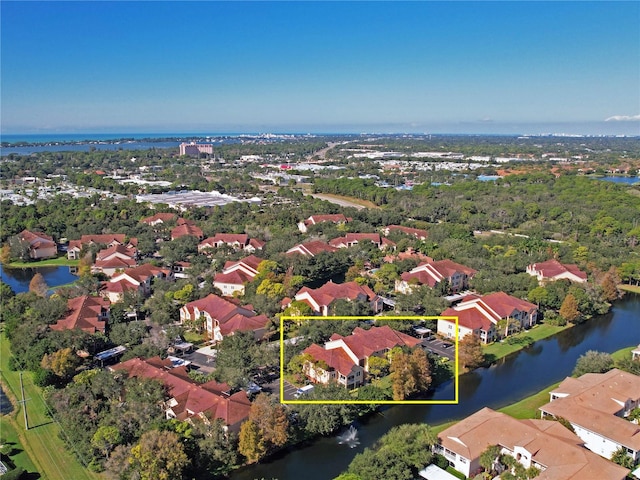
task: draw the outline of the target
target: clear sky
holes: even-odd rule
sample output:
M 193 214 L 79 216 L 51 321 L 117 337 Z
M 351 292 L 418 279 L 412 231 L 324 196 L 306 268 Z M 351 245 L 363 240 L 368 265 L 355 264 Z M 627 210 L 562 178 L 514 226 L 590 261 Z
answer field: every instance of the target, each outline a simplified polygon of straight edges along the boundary
M 84 132 L 358 132 L 501 133 L 607 133 L 640 134 L 640 2 L 312 2 L 123 2 L 17 2 L 1 0 L 1 133 Z

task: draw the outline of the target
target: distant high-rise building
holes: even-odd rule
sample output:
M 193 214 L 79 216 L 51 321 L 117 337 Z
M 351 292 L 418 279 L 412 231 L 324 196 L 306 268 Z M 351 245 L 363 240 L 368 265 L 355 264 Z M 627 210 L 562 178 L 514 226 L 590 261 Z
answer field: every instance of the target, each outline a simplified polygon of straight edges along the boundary
M 180 155 L 198 155 L 201 153 L 213 154 L 213 144 L 198 144 L 194 142 L 186 143 L 182 142 L 179 147 L 180 151 Z

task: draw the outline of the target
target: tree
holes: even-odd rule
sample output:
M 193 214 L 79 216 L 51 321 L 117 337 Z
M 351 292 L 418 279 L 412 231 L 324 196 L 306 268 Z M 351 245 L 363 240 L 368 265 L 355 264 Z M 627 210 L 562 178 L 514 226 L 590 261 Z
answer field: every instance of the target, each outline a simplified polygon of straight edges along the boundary
M 495 471 L 495 467 L 496 463 L 499 463 L 499 460 L 501 449 L 498 445 L 489 445 L 480 455 L 479 462 L 481 466 L 485 469 L 485 471 L 493 473 Z
M 218 351 L 216 362 L 216 378 L 229 384 L 230 386 L 235 387 L 246 385 L 251 371 L 256 367 L 254 356 L 256 345 L 253 332 L 237 332 L 233 335 L 226 336 L 220 344 Z
M 195 462 L 198 468 L 202 468 L 214 475 L 226 475 L 239 463 L 239 457 L 237 445 L 237 435 L 227 432 L 224 427 L 224 422 L 220 419 L 215 419 L 209 425 L 202 422 L 195 422 L 194 427 L 197 440 L 198 451 L 197 458 Z
M 576 365 L 572 373 L 572 376 L 578 377 L 587 373 L 604 373 L 610 370 L 614 367 L 614 361 L 610 354 L 593 350 L 589 350 L 578 358 Z
M 430 368 L 429 362 L 424 351 L 416 348 L 410 355 L 399 350 L 392 353 L 390 370 L 392 375 L 392 380 L 393 396 L 394 400 L 403 400 L 414 393 L 428 389 L 431 383 Z
M 64 379 L 68 379 L 75 373 L 76 369 L 80 362 L 79 358 L 71 348 L 63 348 L 53 353 L 44 355 L 41 362 L 41 367 L 50 370 L 56 375 Z
M 252 402 L 248 420 L 254 422 L 259 429 L 268 451 L 276 447 L 280 447 L 286 444 L 289 438 L 289 421 L 286 408 L 275 400 L 273 396 L 262 393 Z
M 41 297 L 46 297 L 48 292 L 49 288 L 42 274 L 38 272 L 34 275 L 29 284 L 29 291 L 35 293 Z
M 624 447 L 620 447 L 613 453 L 611 457 L 611 461 L 623 467 L 628 469 L 632 469 L 634 465 L 634 462 L 632 457 L 628 455 L 627 451 Z
M 458 344 L 459 350 L 459 360 L 463 369 L 467 369 L 469 370 L 474 369 L 482 365 L 485 360 L 484 353 L 480 339 L 480 338 L 472 334 L 468 334 L 460 340 Z
M 189 460 L 186 454 L 177 434 L 173 432 L 169 431 L 150 430 L 142 435 L 139 441 L 131 450 L 131 455 L 130 460 L 134 469 L 138 472 L 140 480 L 172 480 L 182 478 L 182 473 L 185 467 L 189 464 Z
M 381 377 L 385 375 L 389 372 L 390 362 L 386 359 L 382 357 L 374 356 L 370 356 L 368 362 L 369 374 L 376 378 Z
M 91 444 L 96 448 L 101 450 L 106 459 L 109 455 L 109 454 L 113 448 L 122 442 L 122 436 L 119 430 L 113 426 L 100 426 L 95 432 L 91 440 Z
M 576 299 L 573 294 L 567 294 L 563 302 L 559 312 L 560 316 L 564 319 L 569 322 L 574 322 L 579 319 L 581 315 L 578 309 L 578 304 Z
M 238 448 L 240 453 L 247 458 L 248 463 L 254 463 L 260 460 L 267 452 L 267 448 L 263 437 L 259 427 L 255 422 L 248 420 L 242 424 L 239 436 L 239 444 Z

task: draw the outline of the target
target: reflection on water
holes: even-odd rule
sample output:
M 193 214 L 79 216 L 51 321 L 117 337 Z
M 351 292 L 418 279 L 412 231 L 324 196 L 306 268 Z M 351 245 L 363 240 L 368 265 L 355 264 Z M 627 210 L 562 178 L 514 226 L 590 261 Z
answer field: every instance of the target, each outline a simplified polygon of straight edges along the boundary
M 520 400 L 541 390 L 571 374 L 578 357 L 589 350 L 611 352 L 640 343 L 640 295 L 629 295 L 624 300 L 617 302 L 610 314 L 596 317 L 581 325 L 576 326 L 548 339 L 542 340 L 488 368 L 482 368 L 461 376 L 459 380 L 459 405 L 415 405 L 390 407 L 359 421 L 357 431 L 359 445 L 347 449 L 337 444 L 334 437 L 330 438 L 323 437 L 301 448 L 293 449 L 286 454 L 263 463 L 239 470 L 230 477 L 234 480 L 253 480 L 257 478 L 278 478 L 282 480 L 299 477 L 303 471 L 306 480 L 323 480 L 336 477 L 347 468 L 354 456 L 373 444 L 393 426 L 408 423 L 427 423 L 432 425 L 463 418 L 486 406 L 497 409 Z M 433 397 L 439 399 L 451 399 L 454 395 L 454 382 L 447 382 L 439 387 Z
M 61 266 L 38 267 L 24 268 L 6 268 L 0 264 L 0 279 L 9 285 L 15 293 L 23 293 L 29 291 L 29 284 L 34 275 L 38 272 L 42 274 L 46 284 L 50 287 L 55 287 L 74 282 L 78 277 L 74 275 L 77 267 Z

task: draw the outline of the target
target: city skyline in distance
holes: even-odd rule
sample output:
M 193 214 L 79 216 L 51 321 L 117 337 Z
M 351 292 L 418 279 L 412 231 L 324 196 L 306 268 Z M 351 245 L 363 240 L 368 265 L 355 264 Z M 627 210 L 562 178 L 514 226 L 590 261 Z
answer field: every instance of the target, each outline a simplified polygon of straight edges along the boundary
M 1 2 L 2 80 L 0 128 L 3 134 L 89 132 L 239 132 L 527 134 L 640 135 L 640 35 L 637 28 L 640 6 L 637 2 L 312 2 L 290 3 L 256 2 L 10 2 Z

